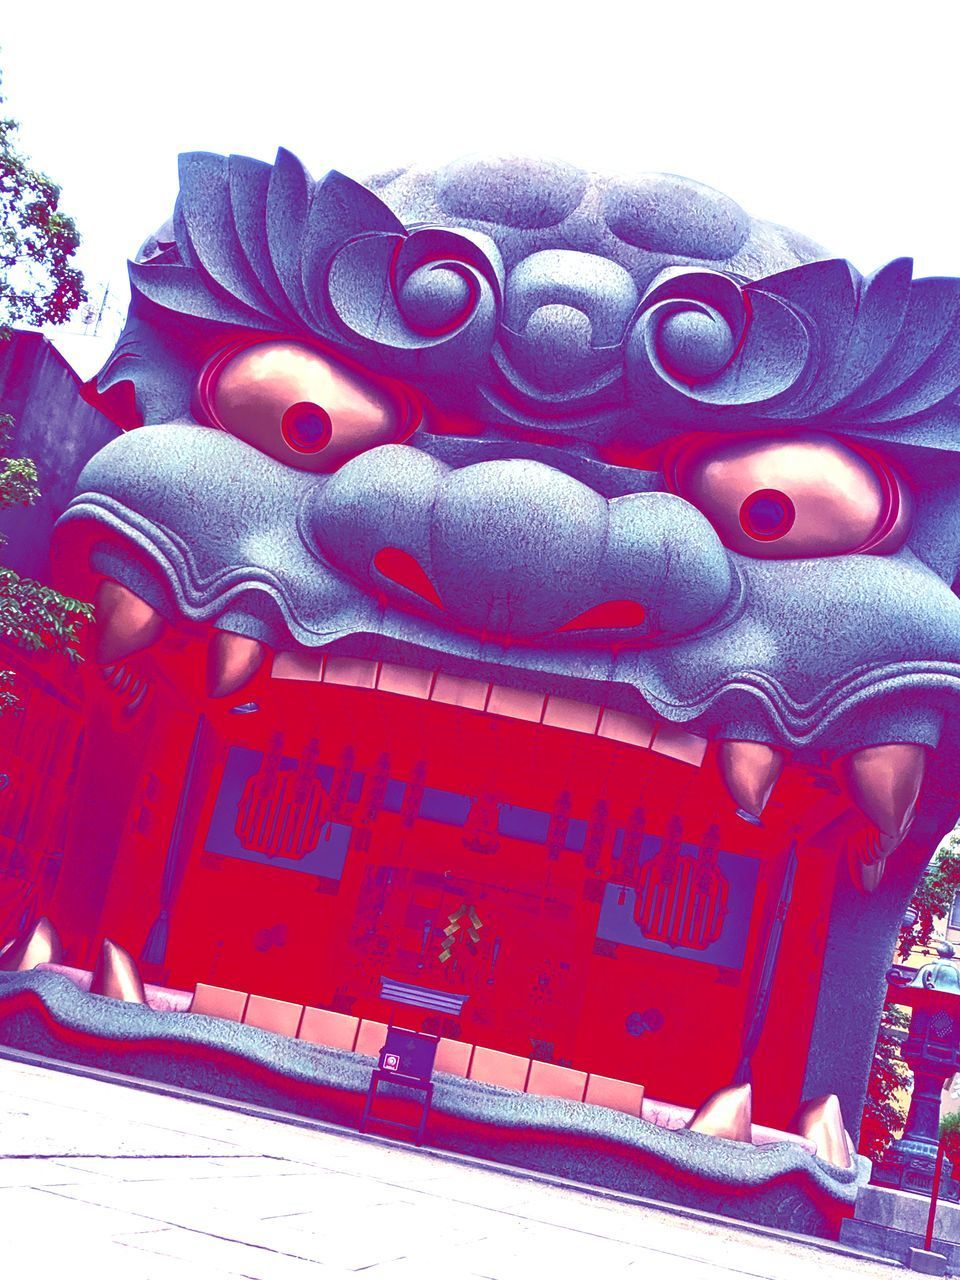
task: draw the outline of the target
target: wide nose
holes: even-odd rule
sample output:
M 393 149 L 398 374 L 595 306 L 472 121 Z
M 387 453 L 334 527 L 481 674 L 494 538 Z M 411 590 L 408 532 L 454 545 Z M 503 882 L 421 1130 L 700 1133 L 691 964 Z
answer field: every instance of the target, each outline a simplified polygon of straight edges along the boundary
M 440 487 L 432 513 L 430 557 L 441 599 L 460 623 L 479 630 L 520 635 L 537 634 L 557 629 L 581 611 L 584 584 L 599 577 L 607 515 L 605 500 L 594 491 L 551 468 L 523 459 L 475 465 L 450 474 Z
M 609 500 L 561 471 L 538 462 L 517 459 L 484 462 L 453 470 L 411 447 L 387 446 L 350 461 L 319 490 L 309 521 L 320 554 L 368 587 L 404 607 L 423 610 L 461 630 L 520 639 L 598 638 L 624 642 L 685 634 L 704 625 L 718 613 L 731 593 L 732 571 L 728 555 L 705 517 L 682 499 L 667 493 L 639 493 Z

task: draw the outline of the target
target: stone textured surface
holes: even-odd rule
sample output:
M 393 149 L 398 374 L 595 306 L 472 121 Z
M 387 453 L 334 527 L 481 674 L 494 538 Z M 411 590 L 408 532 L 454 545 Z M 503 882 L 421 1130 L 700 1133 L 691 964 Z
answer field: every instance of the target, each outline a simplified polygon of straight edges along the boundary
M 890 1258 L 926 1275 L 943 1275 L 945 1269 L 953 1275 L 960 1271 L 960 1205 L 939 1201 L 933 1223 L 932 1258 L 924 1250 L 930 1204 L 927 1197 L 891 1188 L 868 1185 L 859 1189 L 854 1215 L 841 1223 L 840 1238 L 842 1243 Z
M 489 221 L 491 209 L 496 209 L 503 224 L 519 228 L 538 228 L 554 226 L 574 211 L 582 199 L 587 183 L 587 176 L 575 167 L 559 161 L 542 160 L 530 164 L 510 158 L 463 160 L 450 164 L 438 175 L 436 192 L 438 202 L 446 212 L 459 218 Z
M 923 1232 L 926 1228 L 929 1210 L 929 1198 L 916 1194 L 868 1184 L 858 1194 L 856 1205 L 856 1216 L 858 1220 L 903 1231 Z M 960 1205 L 939 1200 L 934 1225 L 934 1233 L 939 1240 L 960 1244 Z
M 945 1274 L 947 1269 L 947 1257 L 933 1250 L 911 1248 L 908 1253 L 907 1264 L 911 1270 L 924 1274 L 941 1276 Z
M 960 1272 L 960 1206 L 940 1200 L 935 1215 L 931 1258 L 925 1255 L 925 1240 L 930 1203 L 927 1197 L 886 1187 L 866 1185 L 858 1190 L 854 1216 L 842 1222 L 840 1236 L 842 1243 L 897 1260 L 912 1269 L 928 1274 L 943 1275 L 945 1268 L 951 1275 Z
M 644 602 L 645 618 L 636 628 L 622 628 L 621 642 L 655 636 L 661 643 L 701 628 L 717 616 L 734 591 L 734 574 L 728 557 L 710 523 L 688 504 L 671 494 L 642 493 L 605 501 L 595 490 L 542 463 L 523 460 L 481 463 L 453 470 L 408 446 L 388 446 L 350 461 L 333 476 L 306 507 L 311 536 L 325 558 L 367 587 L 398 598 L 401 608 L 411 594 L 376 572 L 372 562 L 389 526 L 391 543 L 416 558 L 441 597 L 442 609 L 426 606 L 430 617 L 446 616 L 470 631 L 545 638 L 592 607 L 619 598 Z M 666 565 L 657 551 L 669 544 L 677 553 Z
M 925 1240 L 925 1231 L 907 1232 L 852 1218 L 844 1220 L 841 1227 L 840 1242 L 849 1247 L 890 1259 L 904 1265 L 909 1265 L 911 1250 L 923 1251 Z M 954 1275 L 960 1273 L 960 1248 L 953 1242 L 940 1240 L 935 1237 L 932 1248 L 945 1256 L 947 1272 Z M 929 1274 L 945 1274 L 941 1271 Z
M 672 175 L 646 175 L 632 180 L 613 182 L 606 192 L 604 213 L 611 230 L 623 240 L 645 250 L 702 259 L 721 260 L 733 257 L 749 235 L 750 219 L 733 200 L 701 184 Z

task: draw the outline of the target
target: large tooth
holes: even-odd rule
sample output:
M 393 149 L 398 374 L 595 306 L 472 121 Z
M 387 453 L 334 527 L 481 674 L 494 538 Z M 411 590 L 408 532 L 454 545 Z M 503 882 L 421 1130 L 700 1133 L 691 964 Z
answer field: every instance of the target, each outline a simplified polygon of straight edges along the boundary
M 126 1002 L 142 1004 L 146 1003 L 144 988 L 135 963 L 127 951 L 110 940 L 105 938 L 94 970 L 90 992 Z
M 719 764 L 725 784 L 744 818 L 758 822 L 783 767 L 784 754 L 766 743 L 742 740 L 727 740 L 720 743 Z
M 852 1161 L 839 1100 L 836 1095 L 830 1094 L 812 1100 L 802 1105 L 794 1121 L 794 1130 L 803 1137 L 816 1143 L 818 1157 L 826 1162 L 844 1169 L 850 1168 Z
M 699 1107 L 687 1126 L 690 1131 L 747 1143 L 751 1142 L 752 1104 L 752 1086 L 748 1083 L 737 1086 L 729 1086 L 714 1093 Z
M 96 662 L 102 666 L 110 665 L 148 646 L 158 638 L 164 627 L 163 620 L 155 609 L 122 585 L 112 580 L 105 580 L 98 587 L 95 600 L 98 635 L 96 650 Z
M 8 972 L 29 970 L 42 963 L 60 963 L 63 951 L 59 936 L 50 921 L 45 917 L 41 917 L 30 929 L 6 943 L 0 950 L 0 971 Z
M 267 649 L 262 643 L 249 637 L 228 631 L 216 631 L 210 642 L 207 657 L 207 690 L 210 697 L 223 697 L 234 693 L 245 685 L 253 676 L 262 664 Z
M 923 779 L 925 763 L 925 748 L 919 745 L 892 743 L 862 749 L 847 757 L 844 763 L 850 794 L 860 809 L 878 828 L 882 834 L 899 842 L 912 818 Z

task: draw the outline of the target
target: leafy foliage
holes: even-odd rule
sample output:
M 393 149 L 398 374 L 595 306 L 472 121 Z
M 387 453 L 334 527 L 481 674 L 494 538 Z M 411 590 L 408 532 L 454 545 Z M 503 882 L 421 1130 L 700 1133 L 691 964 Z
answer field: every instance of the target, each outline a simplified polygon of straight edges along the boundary
M 33 167 L 15 145 L 16 121 L 0 117 L 0 343 L 12 337 L 11 324 L 25 321 L 31 324 L 60 323 L 86 298 L 81 272 L 69 263 L 80 242 L 73 220 L 59 210 L 60 188 Z M 62 653 L 75 662 L 81 658 L 77 645 L 82 625 L 92 617 L 92 607 L 0 566 L 0 635 L 27 651 L 46 649 Z M 40 497 L 35 463 L 29 458 L 7 455 L 14 424 L 9 414 L 0 414 L 0 511 L 15 505 L 30 506 Z M 0 713 L 18 706 L 13 670 L 0 670 Z
M 0 714 L 8 710 L 13 710 L 17 707 L 19 700 L 14 688 L 16 673 L 10 669 L 0 671 Z
M 35 651 L 45 647 L 64 653 L 73 661 L 79 661 L 81 656 L 76 646 L 82 624 L 94 616 L 91 606 L 66 596 L 29 578 L 21 577 L 8 568 L 0 568 L 0 633 L 13 640 L 20 648 Z
M 37 482 L 36 466 L 31 458 L 14 458 L 2 456 L 9 444 L 14 424 L 11 415 L 0 413 L 0 510 L 16 505 L 30 506 L 39 499 L 40 493 Z M 0 532 L 0 547 L 6 542 L 6 537 Z
M 900 1055 L 900 1043 L 909 1026 L 909 1014 L 898 1006 L 888 1006 L 882 1015 L 861 1127 L 860 1149 L 874 1161 L 880 1160 L 896 1132 L 901 1131 L 906 1117 L 907 1092 L 912 1081 L 912 1073 Z
M 92 607 L 31 579 L 20 576 L 10 569 L 0 566 L 0 635 L 30 652 L 46 648 L 64 654 L 73 661 L 81 660 L 77 644 L 82 626 L 93 617 Z M 15 505 L 30 505 L 39 498 L 35 465 L 30 459 L 3 457 L 2 453 L 9 443 L 12 421 L 9 415 L 0 415 L 0 509 Z M 14 685 L 14 673 L 3 669 L 0 673 L 0 712 L 16 707 L 18 700 Z
M 9 568 L 0 566 L 0 635 L 27 651 L 46 649 L 65 654 L 72 662 L 82 660 L 77 646 L 83 624 L 93 618 L 92 607 L 31 579 L 19 575 Z M 0 509 L 16 504 L 31 505 L 39 496 L 35 468 L 31 459 L 0 458 Z M 16 708 L 19 701 L 15 686 L 15 672 L 0 669 L 0 713 Z M 0 424 L 0 451 L 6 446 L 11 426 L 9 417 L 4 415 L 6 420 Z
M 960 1180 L 960 1115 L 953 1114 L 944 1118 L 940 1125 L 939 1135 L 943 1144 L 945 1157 L 951 1166 L 951 1175 L 954 1180 Z
M 911 1072 L 900 1056 L 898 1034 L 907 1031 L 910 1015 L 893 1005 L 885 1009 L 881 1022 L 861 1130 L 861 1147 L 874 1161 L 881 1158 L 894 1133 L 901 1128 L 905 1118 L 904 1103 Z M 960 891 L 960 825 L 941 840 L 919 884 L 900 928 L 897 951 L 900 958 L 906 960 L 912 952 L 928 948 L 951 910 L 955 895 Z M 956 1149 L 958 1167 L 960 1167 L 960 1131 L 950 1141 Z
M 916 890 L 911 906 L 901 926 L 898 943 L 898 953 L 905 959 L 913 949 L 928 946 L 939 923 L 949 914 L 955 895 L 960 889 L 960 826 L 942 838 Z
M 0 115 L 0 323 L 57 324 L 63 322 L 87 298 L 81 272 L 70 262 L 81 240 L 73 219 L 59 209 L 60 189 L 51 179 L 36 169 L 16 146 L 17 121 Z M 0 72 L 0 112 L 4 103 Z

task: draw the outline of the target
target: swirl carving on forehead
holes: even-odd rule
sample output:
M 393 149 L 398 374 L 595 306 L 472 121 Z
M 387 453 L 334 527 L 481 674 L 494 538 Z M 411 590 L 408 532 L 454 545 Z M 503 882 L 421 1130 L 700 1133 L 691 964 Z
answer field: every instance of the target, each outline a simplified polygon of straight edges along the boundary
M 806 322 L 786 302 L 760 289 L 752 290 L 718 271 L 666 270 L 646 293 L 625 348 L 627 371 L 636 395 L 672 389 L 686 399 L 714 406 L 760 405 L 784 394 L 797 384 L 806 370 L 812 343 Z
M 179 332 L 185 316 L 200 336 L 211 326 L 318 339 L 378 374 L 411 382 L 442 412 L 488 424 L 556 429 L 607 442 L 651 424 L 818 425 L 827 430 L 904 431 L 920 442 L 927 425 L 956 434 L 955 399 L 960 386 L 960 280 L 913 279 L 909 260 L 897 260 L 868 276 L 771 224 L 752 222 L 734 202 L 710 188 L 669 174 L 603 177 L 552 160 L 469 160 L 440 169 L 380 175 L 390 202 L 335 170 L 316 183 L 296 157 L 281 148 L 273 166 L 245 157 L 192 153 L 181 158 L 179 195 L 173 217 L 129 264 L 133 293 L 149 305 L 131 320 L 145 331 Z M 155 422 L 188 412 L 195 369 L 154 356 L 135 365 L 120 345 L 96 379 L 99 396 L 127 382 L 136 387 L 136 413 L 118 413 L 117 422 Z
M 358 336 L 385 346 L 412 349 L 428 347 L 445 342 L 465 330 L 474 331 L 473 344 L 489 351 L 499 314 L 501 295 L 500 268 L 494 245 L 483 245 L 483 237 L 463 235 L 453 231 L 432 228 L 415 231 L 406 236 L 372 235 L 347 242 L 333 258 L 326 283 L 328 304 L 344 326 Z
M 514 370 L 524 381 L 550 392 L 572 391 L 611 368 L 620 368 L 618 347 L 639 300 L 637 288 L 629 272 L 615 262 L 601 256 L 562 248 L 531 253 L 514 267 L 507 280 L 504 319 L 499 338 Z

